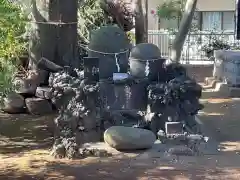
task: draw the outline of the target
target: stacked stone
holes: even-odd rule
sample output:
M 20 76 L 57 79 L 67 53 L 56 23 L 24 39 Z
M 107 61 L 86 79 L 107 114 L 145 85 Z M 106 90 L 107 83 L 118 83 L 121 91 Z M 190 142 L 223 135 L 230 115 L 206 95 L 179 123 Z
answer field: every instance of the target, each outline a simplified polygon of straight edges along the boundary
M 186 128 L 187 128 L 195 133 L 200 133 L 194 117 L 203 107 L 199 102 L 199 98 L 201 97 L 202 87 L 198 84 L 197 84 L 195 80 L 189 78 L 184 67 L 178 64 L 170 64 L 165 67 L 166 77 L 166 81 L 164 82 L 155 84 L 151 83 L 148 88 L 149 112 L 153 114 L 151 117 L 152 130 L 156 133 L 160 130 L 165 131 L 165 122 L 171 121 L 174 122 L 184 122 Z
M 5 98 L 5 108 L 6 112 L 17 113 L 23 112 L 25 106 L 29 112 L 33 114 L 40 114 L 42 115 L 48 112 L 46 109 L 52 109 L 52 105 L 60 112 L 55 120 L 55 141 L 51 153 L 53 156 L 61 158 L 63 157 L 74 158 L 87 156 L 110 155 L 107 153 L 92 149 L 83 149 L 81 148 L 83 144 L 91 142 L 99 142 L 103 136 L 103 131 L 101 128 L 101 124 L 103 124 L 100 114 L 101 109 L 101 105 L 99 97 L 99 84 L 95 74 L 93 77 L 91 71 L 98 74 L 97 67 L 93 71 L 86 67 L 84 67 L 84 71 L 75 70 L 65 67 L 61 67 L 45 59 L 39 63 L 39 68 L 47 70 L 50 73 L 47 87 L 41 87 L 39 81 L 36 79 L 19 79 L 17 83 L 21 85 L 16 94 L 10 94 L 7 100 Z M 90 67 L 94 66 L 93 59 L 89 58 L 87 62 Z
M 4 100 L 2 111 L 9 113 L 25 113 L 27 112 L 31 114 L 38 115 L 44 115 L 53 112 L 53 107 L 51 101 L 51 88 L 47 86 L 48 85 L 42 83 L 41 76 L 42 78 L 43 74 L 40 74 L 35 71 L 33 71 L 29 70 L 25 76 L 21 75 L 16 76 L 13 83 L 15 87 L 16 91 L 12 93 L 9 94 Z
M 125 149 L 138 149 L 151 147 L 156 138 L 151 131 L 133 128 L 135 127 L 142 128 L 145 126 L 143 116 L 140 111 L 146 111 L 147 93 L 147 82 L 146 78 L 134 78 L 129 71 L 129 58 L 130 44 L 128 38 L 122 29 L 116 26 L 105 26 L 93 32 L 90 40 L 88 52 L 89 57 L 99 57 L 99 74 L 100 96 L 102 104 L 101 120 L 101 129 L 105 130 L 104 139 L 106 143 L 112 147 L 120 150 Z M 124 77 L 118 79 L 118 76 Z
M 156 135 L 159 130 L 165 131 L 165 122 L 171 121 L 178 122 L 183 122 L 192 129 L 196 130 L 196 122 L 193 120 L 198 111 L 204 107 L 199 103 L 199 99 L 201 96 L 201 85 L 197 84 L 195 80 L 189 78 L 185 68 L 179 64 L 173 63 L 166 65 L 165 63 L 165 59 L 161 58 L 161 53 L 158 47 L 152 44 L 148 43 L 143 43 L 135 46 L 132 50 L 130 56 L 130 74 L 135 77 L 140 78 L 147 77 L 148 81 L 148 106 L 146 110 L 146 114 L 145 119 L 149 127 Z
M 99 63 L 100 95 L 103 105 L 103 115 L 104 119 L 110 119 L 106 122 L 111 124 L 105 124 L 105 129 L 113 125 L 121 125 L 130 126 L 139 122 L 131 115 L 133 111 L 144 110 L 145 104 L 141 102 L 147 98 L 146 87 L 147 87 L 146 82 L 140 82 L 133 78 L 131 78 L 128 72 L 129 64 L 129 60 L 128 60 L 130 48 L 131 46 L 128 38 L 125 32 L 119 27 L 110 25 L 111 26 L 104 26 L 93 32 L 90 40 L 88 52 L 89 57 L 99 57 Z M 114 73 L 122 73 L 120 74 L 126 77 L 120 80 L 113 79 Z M 128 118 L 124 117 L 127 114 L 130 116 Z M 126 113 L 127 110 L 129 113 Z M 134 97 L 137 95 L 138 97 Z
M 55 138 L 55 143 L 52 150 L 52 154 L 58 157 L 62 157 L 75 158 L 81 155 L 79 149 L 84 143 L 95 142 L 100 141 L 101 135 L 100 125 L 101 121 L 100 116 L 100 107 L 98 95 L 99 90 L 99 86 L 97 82 L 90 82 L 82 76 L 84 72 L 77 71 L 78 76 L 76 77 L 71 76 L 68 72 L 64 71 L 51 74 L 49 79 L 49 83 L 52 88 L 53 92 L 52 100 L 59 109 L 59 116 L 55 120 L 56 127 Z

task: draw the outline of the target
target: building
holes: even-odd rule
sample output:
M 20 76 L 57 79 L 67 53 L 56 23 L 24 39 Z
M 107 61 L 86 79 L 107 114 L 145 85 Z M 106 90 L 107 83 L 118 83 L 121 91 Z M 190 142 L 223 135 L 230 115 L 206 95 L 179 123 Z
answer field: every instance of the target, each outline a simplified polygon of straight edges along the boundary
M 235 27 L 235 18 L 236 0 L 198 0 L 197 8 L 195 14 L 194 22 L 200 31 L 201 30 L 215 30 L 234 31 Z M 152 14 L 151 13 L 152 11 L 156 11 L 157 6 L 158 6 L 165 0 L 149 0 L 149 3 L 148 8 L 149 6 L 148 29 L 151 30 L 155 30 L 173 28 L 178 28 L 179 23 L 177 19 L 168 20 L 162 19 L 160 19 Z

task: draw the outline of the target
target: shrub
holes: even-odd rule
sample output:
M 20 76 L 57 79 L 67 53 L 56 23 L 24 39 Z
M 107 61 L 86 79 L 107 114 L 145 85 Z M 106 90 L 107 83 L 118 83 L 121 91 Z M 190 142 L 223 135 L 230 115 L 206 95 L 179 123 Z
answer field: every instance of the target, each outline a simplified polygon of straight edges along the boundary
M 205 52 L 206 56 L 209 57 L 213 56 L 214 49 L 215 50 L 227 50 L 231 48 L 231 47 L 228 42 L 224 39 L 224 34 L 220 34 L 220 36 L 217 32 L 217 35 L 213 29 L 211 32 L 210 30 L 210 34 L 209 34 L 205 37 L 206 39 L 205 43 L 202 44 L 201 50 L 204 52 Z
M 12 83 L 13 75 L 17 70 L 18 60 L 20 55 L 26 51 L 26 43 L 22 36 L 25 32 L 26 18 L 22 12 L 20 7 L 16 4 L 12 3 L 7 0 L 0 0 L 0 100 L 4 96 L 10 91 L 11 91 L 13 87 Z
M 100 5 L 99 0 L 86 0 L 82 2 L 80 2 L 80 6 L 78 12 L 78 31 L 80 38 L 81 42 L 87 44 L 89 43 L 89 39 L 91 31 L 95 30 L 102 26 L 107 24 L 106 19 L 106 18 L 103 11 L 100 7 Z

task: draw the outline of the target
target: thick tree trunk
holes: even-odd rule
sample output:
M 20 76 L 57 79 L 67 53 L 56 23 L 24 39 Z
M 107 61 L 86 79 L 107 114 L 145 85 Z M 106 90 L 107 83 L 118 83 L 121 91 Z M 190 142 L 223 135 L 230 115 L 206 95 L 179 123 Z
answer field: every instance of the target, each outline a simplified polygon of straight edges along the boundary
M 30 42 L 30 52 L 29 69 L 37 70 L 36 64 L 43 57 L 59 65 L 64 66 L 69 66 L 73 68 L 77 67 L 81 64 L 79 64 L 76 51 L 77 47 L 77 16 L 78 0 L 32 0 L 32 34 Z
M 147 43 L 148 41 L 148 28 L 147 24 L 148 24 L 147 18 L 148 0 L 144 0 L 144 5 L 142 0 L 137 0 L 136 10 L 135 27 L 135 34 L 136 44 L 143 43 Z
M 194 16 L 194 12 L 196 8 L 197 2 L 197 0 L 187 0 L 184 13 L 181 21 L 179 31 L 177 34 L 175 39 L 173 43 L 171 55 L 171 60 L 174 62 L 179 62 L 181 57 L 181 53 L 187 34 L 188 34 L 191 27 L 192 20 Z

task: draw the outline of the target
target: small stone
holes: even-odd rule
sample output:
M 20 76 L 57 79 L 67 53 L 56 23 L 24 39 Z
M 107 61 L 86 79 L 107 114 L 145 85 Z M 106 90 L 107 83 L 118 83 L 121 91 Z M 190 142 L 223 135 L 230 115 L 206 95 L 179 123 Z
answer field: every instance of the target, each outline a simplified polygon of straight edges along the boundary
M 2 109 L 4 112 L 11 113 L 19 113 L 24 112 L 25 102 L 24 103 L 24 98 L 20 95 L 16 93 L 10 93 L 7 97 L 3 99 L 3 105 Z
M 37 87 L 35 96 L 39 98 L 45 99 L 49 99 L 47 100 L 51 99 L 52 95 L 51 88 L 49 87 Z
M 31 114 L 38 115 L 42 115 L 51 113 L 53 111 L 52 106 L 49 102 L 49 101 L 44 99 L 38 98 L 29 98 L 25 99 L 26 106 L 28 110 Z
M 156 137 L 153 132 L 150 131 L 145 129 L 136 128 L 119 126 L 113 126 L 105 131 L 104 136 L 104 141 L 110 146 L 116 149 L 121 150 L 130 150 L 147 149 L 152 147 L 156 139 Z
M 33 95 L 35 95 L 36 89 L 38 85 L 36 81 L 33 79 L 24 78 L 16 77 L 14 81 L 13 82 L 14 86 L 16 86 L 16 93 L 26 96 Z

